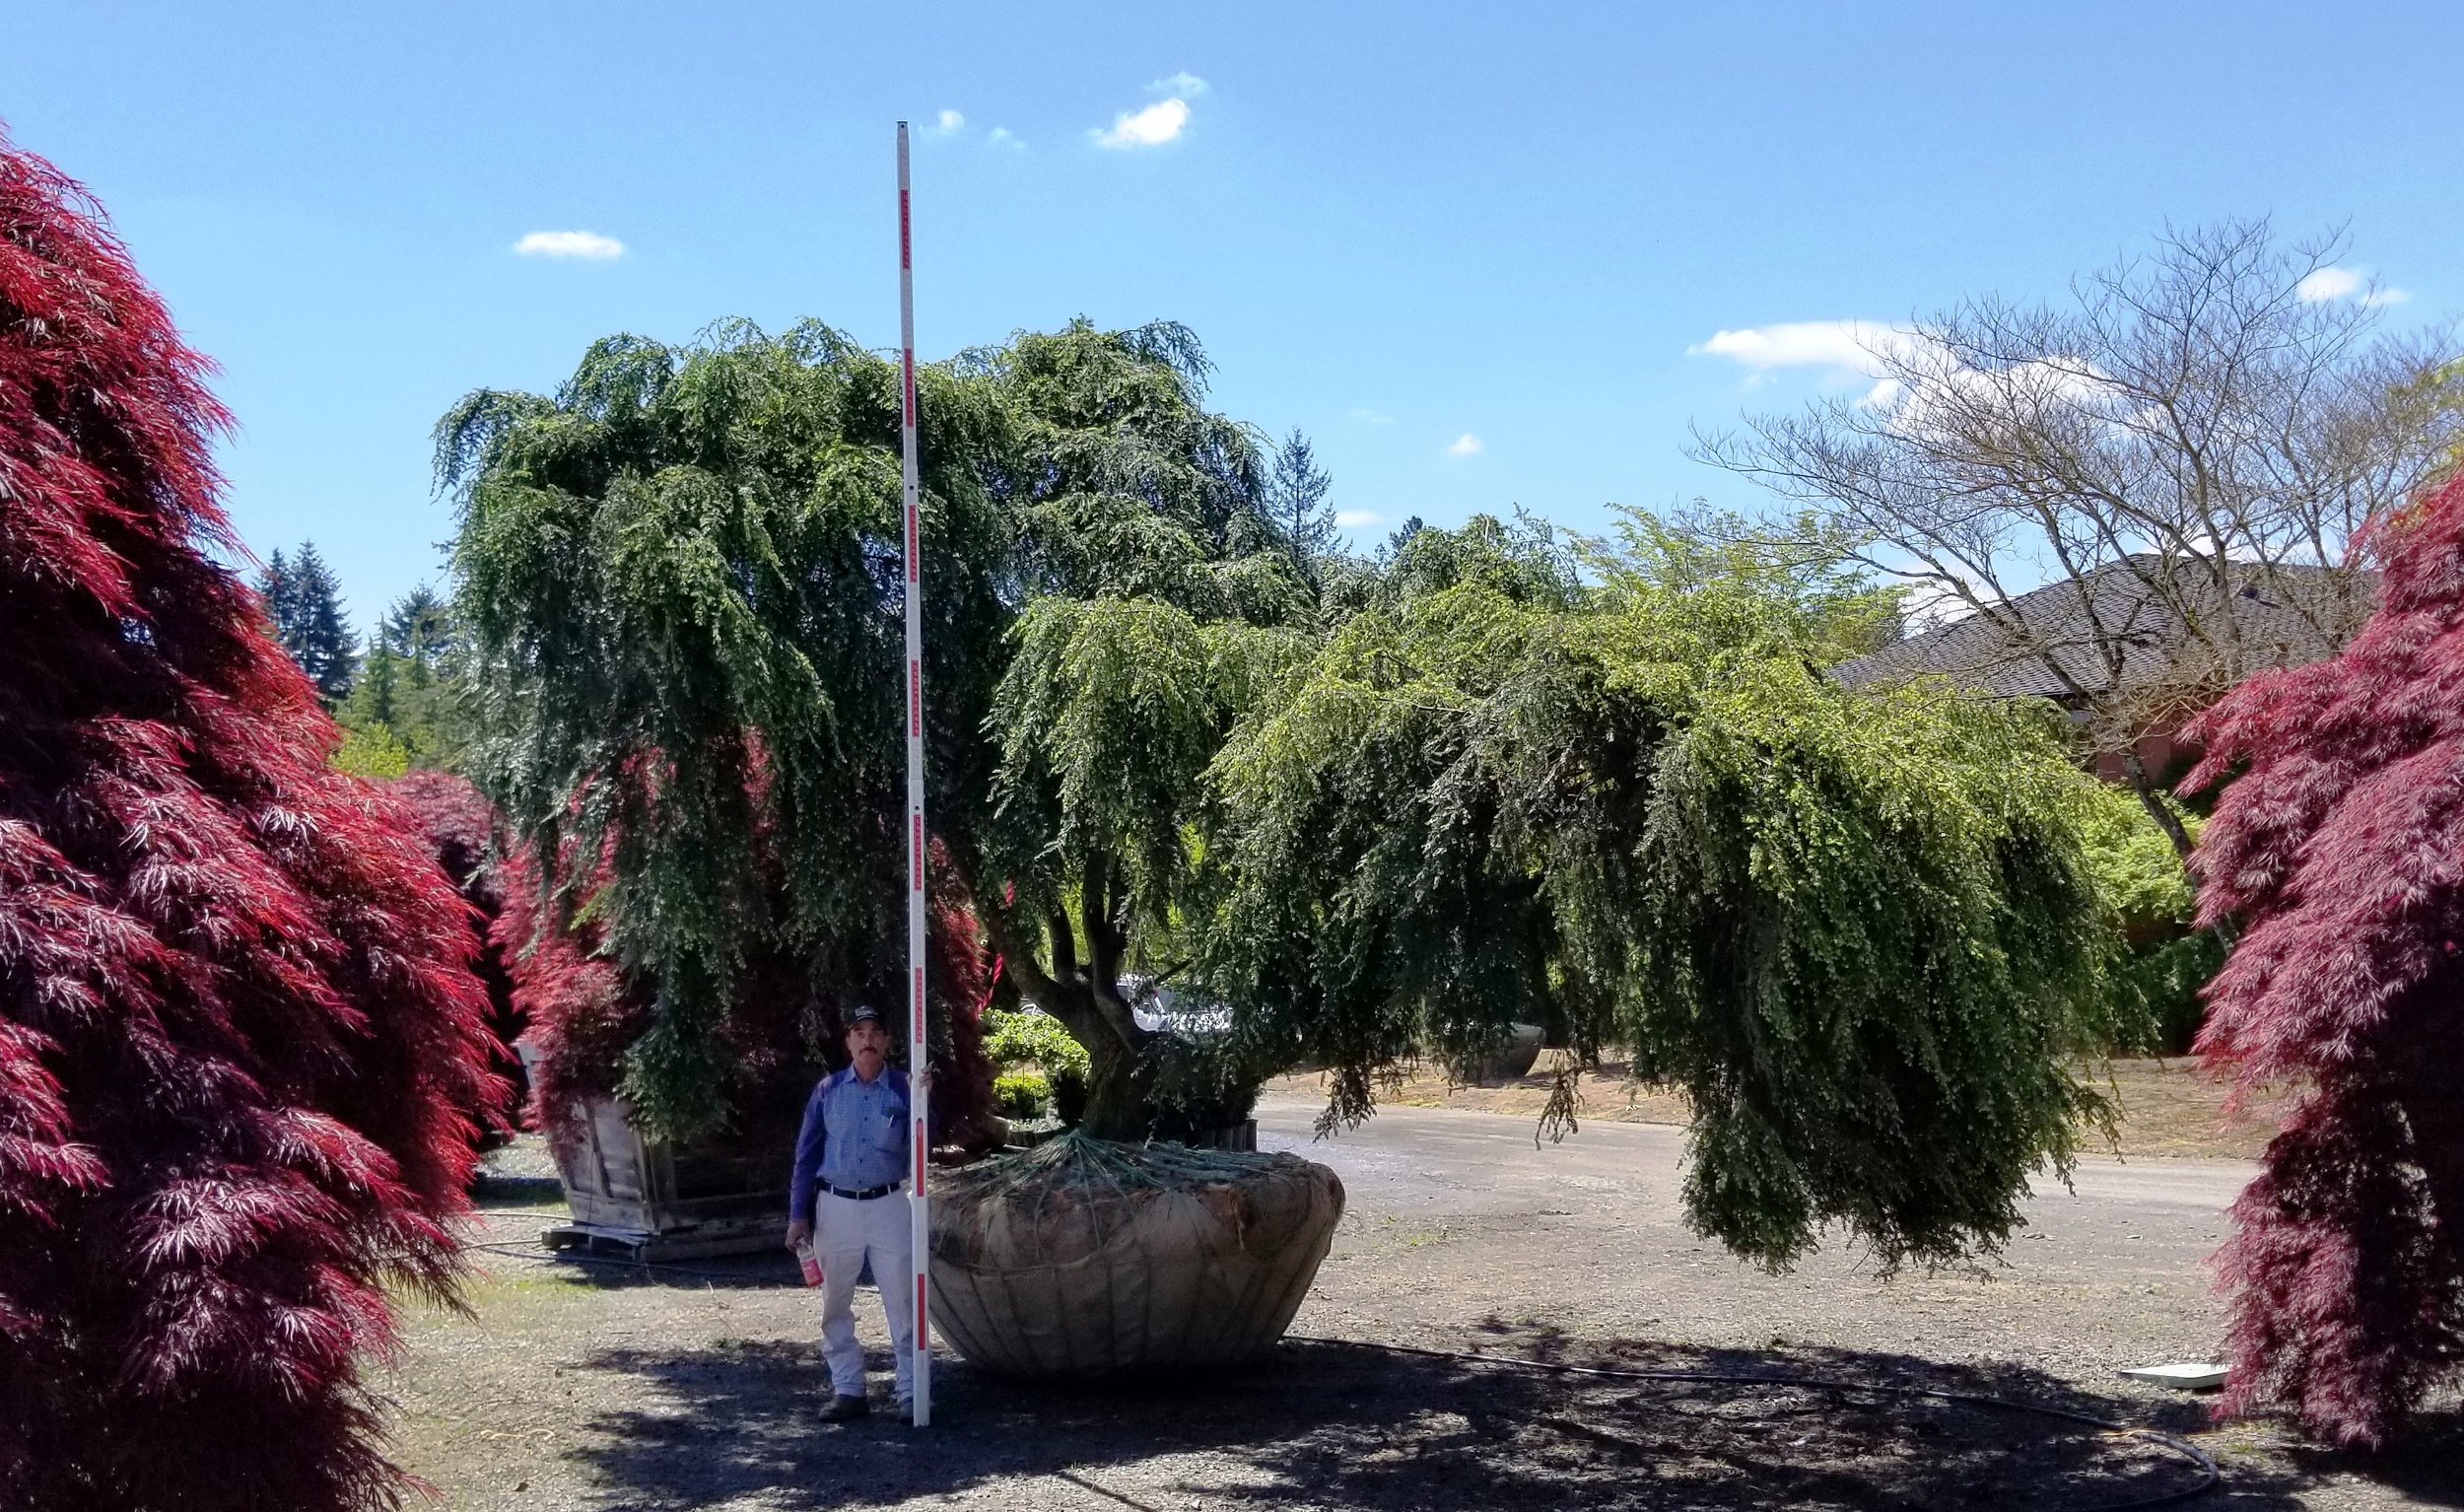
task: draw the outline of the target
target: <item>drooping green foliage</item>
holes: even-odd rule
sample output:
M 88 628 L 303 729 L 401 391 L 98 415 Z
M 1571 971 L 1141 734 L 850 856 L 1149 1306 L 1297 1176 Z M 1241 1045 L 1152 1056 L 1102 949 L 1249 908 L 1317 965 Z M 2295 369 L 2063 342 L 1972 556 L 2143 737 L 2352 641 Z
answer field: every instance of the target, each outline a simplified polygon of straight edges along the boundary
M 1262 1075 L 1308 1057 L 1335 1070 L 1335 1120 L 1366 1114 L 1380 1070 L 1422 1054 L 1464 1059 L 1538 1020 L 1582 1054 L 1631 1044 L 1644 1073 L 1684 1085 L 1701 1114 L 1689 1201 L 1707 1230 L 1773 1266 L 1802 1254 L 1823 1222 L 1844 1222 L 1888 1261 L 1953 1257 L 2007 1234 L 2029 1171 L 2064 1164 L 2094 1098 L 2070 1078 L 2065 1056 L 2109 1034 L 2097 983 L 2107 925 L 2079 847 L 2088 784 L 2033 719 L 1923 691 L 1854 694 L 1816 668 L 1888 633 L 1895 601 L 1823 561 L 1719 548 L 1715 535 L 1635 515 L 1608 542 L 1566 541 L 1533 518 L 1403 531 L 1377 562 L 1313 560 L 1276 517 L 1322 476 L 1287 446 L 1280 481 L 1254 432 L 1203 409 L 1204 360 L 1177 326 L 1108 334 L 1080 323 L 922 371 L 929 813 L 941 857 L 1021 994 L 1062 1025 L 1087 1056 L 1086 1133 L 1110 1138 L 1179 1135 L 1239 1117 Z M 896 386 L 890 366 L 815 326 L 776 339 L 736 326 L 688 349 L 603 341 L 557 397 L 474 395 L 442 431 L 444 470 L 467 486 L 460 560 L 485 780 L 537 856 L 602 856 L 591 921 L 633 983 L 652 987 L 624 1089 L 671 1129 L 715 1118 L 731 990 L 757 957 L 831 983 L 871 980 L 900 936 Z M 1231 1006 L 1230 1031 L 1146 1017 L 1155 984 Z
M 623 1085 L 648 1123 L 681 1133 L 723 1118 L 720 1026 L 750 959 L 785 952 L 830 992 L 894 993 L 903 892 L 897 371 L 817 324 L 775 338 L 736 324 L 681 350 L 627 336 L 598 343 L 557 396 L 475 393 L 440 426 L 440 473 L 463 492 L 461 615 L 481 739 L 469 763 L 537 855 L 606 857 L 593 904 L 608 951 L 657 996 Z M 1019 977 L 1121 1063 L 1134 1061 L 1134 1025 L 1116 989 L 1114 883 L 1160 850 L 1114 858 L 1101 823 L 1071 829 L 1097 849 L 1045 859 L 1048 836 L 996 822 L 996 804 L 1045 823 L 1055 810 L 1032 783 L 993 783 L 1002 741 L 984 738 L 1002 676 L 1062 604 L 1101 603 L 1125 623 L 1230 617 L 1266 623 L 1300 612 L 1309 601 L 1260 506 L 1263 472 L 1251 433 L 1202 408 L 1203 357 L 1178 326 L 1101 333 L 1082 323 L 922 370 L 927 813 L 958 887 L 974 899 Z M 1093 881 L 1085 940 L 1033 941 L 1053 925 L 1058 890 Z M 1136 746 L 1111 784 L 1151 798 L 1175 781 Z
M 1613 603 L 1679 602 L 1696 612 L 1712 607 L 1731 619 L 1746 614 L 1759 621 L 1751 634 L 1776 649 L 1775 637 L 1791 642 L 1808 660 L 1826 666 L 1875 650 L 1900 635 L 1900 590 L 1879 585 L 1851 557 L 1849 536 L 1810 512 L 1780 525 L 1701 511 L 1669 517 L 1618 505 L 1612 529 L 1607 539 L 1579 541 L 1576 552 Z
M 440 425 L 440 474 L 465 491 L 456 558 L 476 712 L 485 732 L 467 762 L 518 837 L 541 857 L 605 857 L 592 907 L 608 952 L 656 997 L 648 1029 L 631 1048 L 623 1089 L 650 1128 L 684 1134 L 721 1122 L 719 1027 L 756 958 L 785 952 L 837 992 L 896 1002 L 903 873 L 899 837 L 897 372 L 820 325 L 774 339 L 739 325 L 684 350 L 627 336 L 597 342 L 557 396 L 474 393 Z M 1001 621 L 1000 545 L 1010 532 L 980 461 L 1005 424 L 982 379 L 934 370 L 920 378 L 929 396 L 924 532 L 932 621 L 926 684 L 956 698 L 987 680 L 976 664 Z M 957 806 L 965 743 L 945 721 L 936 727 L 936 812 Z
M 1808 663 L 1804 604 L 1747 576 L 1689 587 L 1653 582 L 1648 563 L 1625 561 L 1608 588 L 1569 608 L 1575 584 L 1475 573 L 1357 615 L 1243 720 L 1215 768 L 1229 823 L 1209 854 L 1231 878 L 1209 944 L 1210 980 L 1250 1010 L 1243 1028 L 1262 1060 L 1315 1059 L 1335 1069 L 1332 1122 L 1366 1115 L 1378 1066 L 1422 1050 L 1459 1060 L 1494 1046 L 1515 1020 L 1552 1025 L 1578 1053 L 1630 1044 L 1639 1074 L 1682 1085 L 1698 1114 L 1686 1198 L 1693 1220 L 1742 1252 L 1777 1267 L 1805 1252 L 1821 1222 L 1842 1221 L 1885 1261 L 1950 1259 L 2007 1235 L 2030 1170 L 2064 1165 L 2096 1099 L 2064 1069 L 2062 1054 L 2100 1033 L 2098 899 L 2081 859 L 2078 827 L 2088 787 L 2034 718 L 1921 691 L 1873 696 L 1835 687 Z M 1482 551 L 1510 535 L 1485 523 L 1463 533 L 1423 529 L 1403 546 L 1403 567 Z

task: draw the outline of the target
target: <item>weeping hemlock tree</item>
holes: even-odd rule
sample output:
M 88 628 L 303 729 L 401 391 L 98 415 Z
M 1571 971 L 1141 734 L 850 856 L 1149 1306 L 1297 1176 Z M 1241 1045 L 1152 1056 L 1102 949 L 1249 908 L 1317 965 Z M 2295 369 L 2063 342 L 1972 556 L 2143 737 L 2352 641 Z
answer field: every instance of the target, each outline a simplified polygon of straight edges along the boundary
M 1024 997 L 1059 1017 L 1091 1056 L 1088 1133 L 1134 1139 L 1237 1118 L 1264 1075 L 1308 1055 L 1336 1068 L 1335 1120 L 1365 1115 L 1378 1071 L 1408 1056 L 1479 1049 L 1524 1018 L 1559 1025 L 1581 1051 L 1638 1043 L 1646 1072 L 1685 1084 L 1702 1113 L 1692 1190 L 1697 1220 L 1766 1264 L 1785 1264 L 1826 1219 L 1847 1222 L 1888 1260 L 1944 1258 L 2001 1238 L 2029 1170 L 2068 1159 L 2076 1117 L 2098 1109 L 2061 1060 L 2099 1035 L 2093 988 L 2105 931 L 2076 833 L 2086 783 L 2036 722 L 1913 691 L 1879 697 L 1834 688 L 1807 665 L 1885 624 L 1891 601 L 1805 564 L 1730 559 L 1669 531 L 1594 549 L 1597 584 L 1577 580 L 1574 551 L 1532 523 L 1414 531 L 1385 562 L 1305 580 L 1260 437 L 1202 408 L 1203 358 L 1177 326 L 1107 334 L 1081 324 L 923 371 L 929 811 L 949 866 Z M 608 857 L 591 923 L 656 1000 L 626 1056 L 636 1102 L 675 1128 L 721 1116 L 722 1029 L 751 954 L 791 947 L 822 981 L 894 973 L 900 900 L 895 369 L 816 326 L 775 340 L 738 326 L 692 350 L 605 341 L 558 396 L 475 395 L 443 428 L 445 475 L 464 486 L 463 605 L 490 723 L 485 779 L 542 853 Z M 1238 1028 L 1206 1047 L 1139 1025 L 1133 982 L 1195 987 L 1231 1002 Z
M 622 1089 L 652 1128 L 689 1134 L 726 1119 L 724 1031 L 759 961 L 784 959 L 827 995 L 898 997 L 902 928 L 898 385 L 895 366 L 817 325 L 773 338 L 737 324 L 682 351 L 631 337 L 599 342 L 556 397 L 475 393 L 440 427 L 440 470 L 464 496 L 456 561 L 484 738 L 473 765 L 516 833 L 543 857 L 605 857 L 594 920 L 614 960 L 653 995 L 645 1029 L 625 1053 Z M 1273 532 L 1259 514 L 1259 455 L 1250 435 L 1198 404 L 1203 358 L 1177 326 L 1108 334 L 1080 325 L 923 371 L 929 809 L 951 871 L 1023 983 L 1101 1056 L 1110 1030 L 1135 1031 L 1115 984 L 1090 982 L 1071 963 L 1106 959 L 1109 870 L 1098 864 L 1090 948 L 1081 951 L 1046 872 L 989 872 L 984 849 L 996 752 L 983 736 L 1020 607 L 1040 594 L 1144 596 L 1212 616 L 1274 618 L 1306 602 Z
M 55 1512 L 209 1512 L 256 1508 L 352 1509 L 398 1504 L 402 1482 L 379 1451 L 376 1406 L 358 1376 L 361 1353 L 394 1345 L 388 1285 L 448 1296 L 473 1132 L 464 1114 L 496 1099 L 463 904 L 392 802 L 324 764 L 336 733 L 308 681 L 267 635 L 257 595 L 206 555 L 235 545 L 217 500 L 209 438 L 225 417 L 201 383 L 204 371 L 81 192 L 42 162 L 0 144 L 0 1505 Z
M 2067 1165 L 2078 1121 L 2101 1108 L 2063 1064 L 2109 1029 L 2097 1009 L 2098 905 L 2076 832 L 2089 790 L 2043 721 L 1928 692 L 1866 695 L 1834 686 L 1807 661 L 1808 648 L 1871 616 L 1872 601 L 1774 592 L 1769 579 L 1670 587 L 1665 553 L 1598 552 L 1608 584 L 1593 592 L 1545 573 L 1546 541 L 1530 533 L 1470 552 L 1462 535 L 1422 529 L 1404 553 L 1461 566 L 1355 617 L 1248 712 L 1214 766 L 1225 820 L 1207 855 L 1227 875 L 1207 959 L 1213 980 L 1253 1010 L 1242 1026 L 1265 1062 L 1315 1059 L 1335 1070 L 1329 1123 L 1367 1114 L 1377 1068 L 1426 1047 L 1458 1059 L 1491 1047 L 1513 1020 L 1551 1024 L 1587 1058 L 1610 1042 L 1632 1046 L 1637 1075 L 1684 1087 L 1696 1112 L 1685 1200 L 1697 1227 L 1775 1269 L 1802 1255 L 1823 1222 L 1841 1222 L 1887 1263 L 1946 1260 L 2001 1240 L 2031 1169 Z
M 2232 1307 L 2230 1410 L 2285 1403 L 2312 1429 L 2350 1443 L 2378 1445 L 2464 1361 L 2464 1104 L 2455 1083 L 2464 1062 L 2464 482 L 2455 482 L 2379 530 L 2386 568 L 2379 610 L 2339 657 L 2246 682 L 2195 725 L 2209 752 L 2188 781 L 2194 789 L 2227 778 L 2196 854 L 2203 920 L 2235 917 L 2244 932 L 2209 990 L 2210 1013 L 2198 1049 L 2236 1069 L 2239 1090 L 2291 1078 L 2308 1086 L 2232 1210 L 2237 1229 L 2220 1257 Z

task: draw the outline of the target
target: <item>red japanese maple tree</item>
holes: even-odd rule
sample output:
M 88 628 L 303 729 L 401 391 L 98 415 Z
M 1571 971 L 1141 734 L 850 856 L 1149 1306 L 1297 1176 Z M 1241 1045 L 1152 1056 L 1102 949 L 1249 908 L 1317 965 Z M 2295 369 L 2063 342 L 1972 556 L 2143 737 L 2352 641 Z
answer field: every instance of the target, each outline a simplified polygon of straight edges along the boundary
M 2237 918 L 2242 936 L 2213 986 L 2201 1053 L 2235 1069 L 2238 1091 L 2292 1077 L 2308 1086 L 2232 1213 L 2237 1229 L 2218 1258 L 2232 1308 L 2227 1411 L 2284 1403 L 2313 1430 L 2350 1444 L 2380 1445 L 2439 1381 L 2464 1373 L 2464 480 L 2457 480 L 2380 529 L 2385 568 L 2380 606 L 2361 634 L 2335 659 L 2247 681 L 2198 723 L 2209 752 L 2189 782 L 2202 787 L 2230 775 L 2197 855 L 2203 921 Z
M 475 943 L 472 965 L 489 997 L 488 1027 L 495 1045 L 497 1068 L 513 1084 L 514 1097 L 500 1106 L 468 1110 L 492 1139 L 503 1138 L 519 1127 L 526 1085 L 512 1046 L 527 1026 L 527 1018 L 516 1003 L 503 950 L 492 940 L 492 932 L 507 904 L 501 871 L 494 859 L 499 823 L 494 807 L 469 781 L 451 772 L 423 768 L 383 785 L 405 806 L 437 862 L 471 905 L 469 923 Z
M 466 907 L 390 796 L 325 766 L 336 735 L 308 681 L 269 638 L 256 596 L 210 553 L 233 549 L 208 444 L 226 418 L 203 385 L 208 364 L 185 346 L 82 189 L 0 138 L 0 1507 L 124 1512 L 365 1508 L 400 1499 L 359 1362 L 394 1342 L 388 1283 L 443 1297 L 457 1273 L 451 1232 L 473 1154 L 466 1114 L 495 1098 Z

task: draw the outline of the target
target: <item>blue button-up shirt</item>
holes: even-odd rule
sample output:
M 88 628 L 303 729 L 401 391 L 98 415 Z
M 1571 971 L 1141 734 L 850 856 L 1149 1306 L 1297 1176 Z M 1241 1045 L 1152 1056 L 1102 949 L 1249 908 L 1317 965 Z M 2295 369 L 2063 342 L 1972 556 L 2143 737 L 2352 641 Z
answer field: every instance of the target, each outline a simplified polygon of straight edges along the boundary
M 908 1077 L 896 1067 L 885 1067 L 870 1083 L 860 1079 L 851 1065 L 820 1080 L 808 1099 L 796 1145 L 790 1196 L 790 1218 L 810 1222 L 819 1185 L 856 1192 L 893 1185 L 906 1179 L 910 1147 Z

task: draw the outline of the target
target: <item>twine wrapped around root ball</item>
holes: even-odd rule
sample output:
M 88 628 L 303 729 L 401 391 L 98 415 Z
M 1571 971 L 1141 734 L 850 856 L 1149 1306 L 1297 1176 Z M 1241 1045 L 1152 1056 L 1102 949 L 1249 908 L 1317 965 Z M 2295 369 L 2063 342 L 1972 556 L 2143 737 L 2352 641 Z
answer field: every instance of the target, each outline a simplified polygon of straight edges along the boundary
M 1269 1354 L 1296 1312 L 1331 1243 L 1344 1201 L 1335 1172 L 1294 1155 L 1104 1142 L 1071 1133 L 1030 1150 L 940 1174 L 935 1181 L 931 1242 L 931 1323 L 972 1364 L 1023 1377 L 1091 1377 L 1155 1367 L 1229 1366 Z

